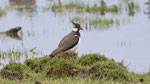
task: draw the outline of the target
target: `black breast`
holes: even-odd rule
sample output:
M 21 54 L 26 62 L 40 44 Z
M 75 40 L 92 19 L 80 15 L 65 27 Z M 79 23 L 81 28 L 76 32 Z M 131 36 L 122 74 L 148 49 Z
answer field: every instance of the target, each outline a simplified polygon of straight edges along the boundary
M 80 32 L 78 31 L 76 33 L 75 31 L 75 36 L 78 35 L 76 36 L 80 37 Z

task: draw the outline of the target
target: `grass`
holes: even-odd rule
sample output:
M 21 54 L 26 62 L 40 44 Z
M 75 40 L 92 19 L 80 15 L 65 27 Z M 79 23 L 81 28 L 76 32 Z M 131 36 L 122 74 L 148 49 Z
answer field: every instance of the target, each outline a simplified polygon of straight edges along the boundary
M 20 63 L 11 62 L 7 65 L 1 70 L 0 81 L 1 84 L 17 84 L 15 83 L 24 84 L 46 84 L 50 83 L 55 84 L 81 84 L 104 84 L 102 83 L 108 84 L 112 83 L 119 84 L 117 83 L 126 84 L 138 84 L 142 83 L 146 84 L 150 82 L 150 72 L 149 72 L 145 74 L 140 74 L 132 72 L 129 72 L 126 66 L 124 66 L 124 64 L 119 62 L 115 62 L 114 60 L 109 59 L 102 55 L 98 54 L 87 54 L 80 57 L 75 53 L 73 55 L 75 59 L 76 64 L 75 64 L 67 59 L 65 59 L 65 54 L 59 54 L 54 57 L 55 58 L 51 58 L 48 56 L 40 57 L 38 58 L 28 59 L 23 63 L 22 64 Z
M 0 58 L 5 59 L 7 57 L 11 57 L 11 58 L 15 57 L 20 58 L 20 56 L 24 54 L 24 55 L 28 53 L 27 52 L 23 52 L 16 50 L 9 50 L 5 52 L 0 51 Z
M 11 6 L 6 6 L 4 7 L 0 6 L 0 17 L 2 17 L 6 15 L 9 10 L 12 10 L 13 7 Z
M 150 1 L 144 3 L 147 5 L 150 5 Z
M 101 29 L 104 28 L 102 29 L 106 28 L 116 25 L 116 26 L 120 24 L 120 20 L 116 19 L 108 18 L 96 18 L 84 17 L 86 18 L 82 17 L 75 17 L 71 18 L 72 20 L 73 21 L 78 22 L 82 24 L 86 24 L 84 25 L 86 29 L 87 30 L 93 28 L 93 27 L 97 29 L 97 28 Z
M 135 10 L 138 10 L 139 9 L 139 5 L 136 3 L 132 2 L 128 4 L 128 8 L 129 12 L 128 14 L 129 16 L 133 16 L 135 14 Z
M 0 7 L 0 17 L 5 16 L 7 13 L 4 9 Z
M 31 30 L 27 31 L 28 38 L 29 37 L 34 37 L 35 36 L 35 32 L 32 30 Z
M 24 77 L 28 77 L 30 73 L 30 71 L 29 73 L 30 69 L 28 69 L 28 67 L 20 63 L 10 62 L 9 65 L 5 66 L 1 71 L 1 75 L 4 79 L 5 77 L 8 78 L 10 80 L 19 79 L 20 80 L 24 78 Z
M 17 62 L 24 59 L 24 60 L 29 58 L 33 58 L 33 57 L 41 55 L 42 53 L 38 51 L 36 52 L 28 50 L 19 50 L 9 49 L 11 50 L 4 51 L 0 51 L 0 57 L 1 61 L 0 66 L 2 66 L 6 64 L 5 60 L 6 61 L 15 62 L 13 61 Z
M 75 2 L 77 3 L 73 2 L 69 2 L 69 3 L 62 5 L 63 4 L 58 4 L 54 3 L 52 6 L 52 11 L 57 12 L 70 11 L 85 12 L 91 13 L 95 13 L 100 12 L 98 13 L 104 14 L 106 12 L 112 12 L 117 13 L 118 11 L 118 7 L 119 6 L 115 5 L 108 7 L 105 2 L 101 2 L 100 6 L 96 5 L 96 4 L 92 6 L 86 5 L 83 3 Z
M 10 58 L 11 60 L 16 59 L 22 58 L 20 57 L 23 56 L 27 56 L 28 54 L 28 53 L 25 49 L 25 51 L 11 50 L 9 50 L 5 52 L 1 51 L 0 52 L 0 58 L 2 59 L 6 59 Z

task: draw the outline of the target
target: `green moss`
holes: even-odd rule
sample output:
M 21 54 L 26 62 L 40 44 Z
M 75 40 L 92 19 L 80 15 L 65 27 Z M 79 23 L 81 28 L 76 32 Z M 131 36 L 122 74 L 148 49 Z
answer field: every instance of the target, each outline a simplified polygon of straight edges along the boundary
M 39 58 L 29 59 L 26 60 L 25 63 L 28 67 L 31 67 L 29 68 L 37 73 L 43 71 L 44 66 L 47 62 L 51 60 L 52 59 L 48 56 L 44 56 L 43 58 Z
M 50 66 L 56 63 L 60 63 L 62 59 L 63 60 L 64 60 L 66 56 L 66 54 L 62 53 L 57 55 L 52 59 L 48 56 L 41 57 L 41 58 L 27 59 L 25 62 L 26 65 L 30 67 L 30 69 L 31 69 L 37 73 L 42 72 L 44 68 L 47 68 L 47 65 L 51 65 Z M 72 56 L 75 58 L 73 59 L 77 59 L 77 53 L 72 53 Z M 67 58 L 69 56 L 70 58 L 70 60 L 68 60 L 66 57 L 66 63 L 67 61 L 71 61 L 72 60 L 70 56 L 68 55 Z
M 73 69 L 77 70 L 76 69 L 76 68 L 72 63 L 68 62 L 66 62 L 66 60 L 62 58 L 60 60 L 59 58 L 59 62 L 57 58 L 56 58 L 54 59 L 49 63 L 46 65 L 46 70 L 45 68 L 46 74 L 46 76 L 49 77 L 59 77 L 68 76 L 72 76 L 73 74 Z
M 30 71 L 26 65 L 19 63 L 11 62 L 5 66 L 1 71 L 1 75 L 3 78 L 7 78 L 11 80 L 18 79 L 22 79 L 29 76 L 30 72 L 28 71 Z
M 52 60 L 49 56 L 45 56 L 40 58 L 28 59 L 25 61 L 25 64 L 31 68 L 31 69 L 37 73 L 43 71 L 44 68 L 48 65 L 53 65 L 55 63 L 59 62 L 58 58 L 59 59 L 64 59 L 65 58 L 65 54 L 61 53 L 63 54 L 60 54 L 56 55 Z M 75 56 L 75 55 L 74 54 L 74 56 Z M 77 56 L 77 55 L 76 54 L 76 56 Z
M 88 55 L 83 55 L 79 58 L 77 63 L 83 65 L 84 66 L 89 65 L 89 66 L 94 64 L 95 63 L 99 61 L 107 61 L 110 60 L 105 57 L 105 56 L 98 54 L 86 54 Z
M 25 67 L 26 68 L 23 64 L 19 63 L 12 62 L 10 63 L 3 68 L 2 71 L 2 72 L 6 71 L 15 72 L 19 72 L 24 71 Z
M 42 69 L 42 64 L 38 63 L 37 59 L 32 60 L 28 59 L 30 60 L 26 60 L 25 62 L 28 67 L 31 67 L 29 68 L 37 73 L 41 71 Z M 34 61 L 35 60 L 37 61 Z
M 124 80 L 128 81 L 129 79 L 129 73 L 126 68 L 127 67 L 122 66 L 124 65 L 120 63 L 117 63 L 113 61 L 109 60 L 111 61 L 104 61 L 98 62 L 91 66 L 91 69 L 89 70 L 90 72 L 93 76 L 94 77 L 98 77 L 104 79 L 102 78 L 106 78 L 108 80 L 112 79 L 115 80 L 119 80 L 123 81 Z
M 65 54 L 61 53 L 63 54 L 60 54 L 56 55 L 52 60 L 49 56 L 45 56 L 41 58 L 39 58 L 29 59 L 25 61 L 25 64 L 29 67 L 31 67 L 29 68 L 37 73 L 40 73 L 38 72 L 45 74 L 45 76 L 50 77 L 59 77 L 68 76 L 72 76 L 76 74 L 81 71 L 83 72 L 87 71 L 85 69 L 80 66 L 75 65 L 72 61 L 72 59 L 68 60 L 69 59 L 65 58 Z M 73 53 L 74 60 L 75 59 L 77 58 L 77 54 L 75 53 Z
M 125 66 L 121 63 L 119 63 L 109 59 L 102 55 L 98 54 L 90 54 L 82 55 L 81 57 L 73 56 L 78 58 L 74 59 L 76 64 L 75 65 L 72 61 L 65 58 L 65 54 L 62 53 L 57 55 L 53 58 L 51 58 L 48 56 L 46 56 L 38 58 L 31 59 L 27 59 L 24 64 L 11 62 L 7 65 L 1 70 L 0 83 L 15 83 L 17 82 L 12 80 L 14 79 L 18 79 L 22 81 L 16 83 L 35 83 L 38 81 L 44 84 L 47 83 L 52 82 L 50 83 L 67 83 L 69 84 L 69 80 L 71 84 L 72 83 L 76 84 L 78 82 L 74 82 L 72 81 L 77 81 L 82 84 L 86 83 L 85 82 L 90 84 L 93 83 L 97 84 L 102 83 L 128 83 L 126 84 L 133 83 L 141 83 L 139 82 L 148 83 L 150 80 L 149 81 L 150 76 L 149 73 L 145 74 L 138 74 L 133 72 L 129 72 Z M 77 55 L 76 53 L 73 55 Z M 82 80 L 80 81 L 77 80 Z M 89 81 L 94 81 L 92 82 Z
M 71 53 L 70 54 L 62 53 L 58 54 L 54 57 L 62 58 L 66 58 L 67 60 L 68 57 L 71 58 L 71 55 L 72 53 L 72 57 L 75 59 L 79 58 L 78 57 L 78 53 L 73 52 Z

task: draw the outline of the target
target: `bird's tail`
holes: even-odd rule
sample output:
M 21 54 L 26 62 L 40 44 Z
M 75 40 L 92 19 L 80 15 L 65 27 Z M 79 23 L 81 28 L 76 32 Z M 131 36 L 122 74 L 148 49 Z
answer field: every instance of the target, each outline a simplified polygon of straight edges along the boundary
M 61 52 L 61 49 L 60 48 L 56 48 L 49 56 L 52 58 L 57 54 Z
M 55 56 L 51 54 L 49 56 L 52 58 Z

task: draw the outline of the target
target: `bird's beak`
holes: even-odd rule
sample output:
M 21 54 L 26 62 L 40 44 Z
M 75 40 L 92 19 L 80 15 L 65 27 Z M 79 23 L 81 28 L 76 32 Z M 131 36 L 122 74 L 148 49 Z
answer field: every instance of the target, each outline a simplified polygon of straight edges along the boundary
M 72 24 L 76 24 L 72 21 L 71 22 Z
M 80 30 L 82 30 L 84 29 L 80 27 Z
M 80 30 L 84 30 L 83 27 L 84 29 L 83 25 L 81 25 Z

